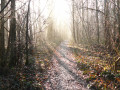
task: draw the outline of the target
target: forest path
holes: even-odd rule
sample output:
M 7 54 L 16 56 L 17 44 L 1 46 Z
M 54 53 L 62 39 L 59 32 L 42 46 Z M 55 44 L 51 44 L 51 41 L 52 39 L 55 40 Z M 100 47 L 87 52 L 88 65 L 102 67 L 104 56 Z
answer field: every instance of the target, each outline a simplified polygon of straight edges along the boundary
M 86 87 L 87 85 L 85 81 L 82 77 L 82 75 L 81 71 L 77 69 L 77 62 L 75 61 L 75 57 L 72 53 L 72 52 L 68 46 L 67 47 L 68 43 L 67 41 L 65 42 L 63 42 L 59 45 L 61 46 L 58 46 L 54 52 L 54 54 L 52 58 L 52 65 L 50 70 L 48 70 L 48 78 L 46 82 L 45 81 L 44 85 L 46 89 L 47 90 L 89 90 Z

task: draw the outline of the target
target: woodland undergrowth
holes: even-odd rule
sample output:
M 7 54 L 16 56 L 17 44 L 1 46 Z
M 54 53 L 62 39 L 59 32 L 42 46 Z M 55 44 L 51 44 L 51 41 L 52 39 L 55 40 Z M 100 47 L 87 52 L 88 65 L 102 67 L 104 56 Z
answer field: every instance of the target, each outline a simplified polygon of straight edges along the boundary
M 77 63 L 77 67 L 78 65 L 79 70 L 83 71 L 83 75 L 85 76 L 86 81 L 88 84 L 88 88 L 92 89 L 93 90 L 119 90 L 120 88 L 120 74 L 118 71 L 117 74 L 114 70 L 114 59 L 116 56 L 115 54 L 111 54 L 111 52 L 107 51 L 108 50 L 101 46 L 95 46 L 90 48 L 88 49 L 89 48 L 74 47 L 70 47 L 72 48 L 74 53 L 76 57 Z

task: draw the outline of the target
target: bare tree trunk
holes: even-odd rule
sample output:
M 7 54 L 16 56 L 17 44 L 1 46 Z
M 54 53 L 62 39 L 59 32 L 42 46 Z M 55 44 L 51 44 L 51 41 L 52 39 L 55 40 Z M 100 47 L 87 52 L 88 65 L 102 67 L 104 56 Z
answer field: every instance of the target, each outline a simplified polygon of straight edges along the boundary
M 107 46 L 110 51 L 112 49 L 111 44 L 111 40 L 110 42 L 111 38 L 110 33 L 110 27 L 109 29 L 110 24 L 109 19 L 109 4 L 108 0 L 106 0 L 104 1 L 105 7 L 104 6 L 105 12 L 105 42 L 106 48 Z
M 29 34 L 28 35 L 29 29 L 29 18 L 30 6 L 30 1 L 32 0 L 29 0 L 28 7 L 27 15 L 26 24 L 26 61 L 25 65 L 28 65 L 29 64 L 28 55 L 29 54 L 28 49 L 28 40 L 29 42 L 28 38 Z
M 87 29 L 84 31 L 86 31 L 86 35 L 88 43 L 91 44 L 92 42 L 90 30 L 89 19 L 89 9 L 88 11 L 89 5 L 89 0 L 85 1 L 87 2 L 87 27 L 86 25 Z
M 4 34 L 4 9 L 1 13 L 2 19 L 1 17 L 0 28 L 0 66 L 4 67 L 3 66 L 5 65 L 4 57 L 5 51 L 5 47 Z M 1 0 L 1 9 L 3 9 L 5 5 L 5 0 Z
M 117 42 L 117 46 L 120 50 L 120 9 L 119 11 L 120 5 L 120 1 L 118 0 L 117 1 L 117 8 L 118 12 L 117 12 L 118 24 L 118 33 Z
M 74 12 L 75 14 L 74 7 L 74 0 L 72 0 L 72 5 L 73 3 L 72 8 L 73 10 L 72 11 L 73 17 L 72 15 L 73 19 L 73 37 L 75 42 L 76 42 L 76 38 L 75 35 L 76 37 L 75 32 L 75 19 Z
M 98 0 L 96 0 L 96 16 L 97 28 L 97 41 L 99 45 L 99 35 L 100 37 L 99 32 L 99 22 L 98 13 L 97 9 L 98 11 Z
M 116 40 L 116 13 L 115 9 L 116 11 L 116 6 L 114 5 L 114 12 L 113 10 L 114 14 L 114 19 L 115 17 L 114 22 L 114 36 L 113 34 L 114 43 Z M 114 0 L 114 4 L 115 3 L 116 0 Z
M 9 45 L 8 43 L 9 47 L 8 45 L 9 49 L 9 53 L 10 55 L 9 60 L 10 58 L 9 62 L 9 66 L 12 67 L 16 65 L 16 23 L 15 10 L 15 1 L 17 0 L 11 0 L 11 15 L 10 28 L 9 41 Z

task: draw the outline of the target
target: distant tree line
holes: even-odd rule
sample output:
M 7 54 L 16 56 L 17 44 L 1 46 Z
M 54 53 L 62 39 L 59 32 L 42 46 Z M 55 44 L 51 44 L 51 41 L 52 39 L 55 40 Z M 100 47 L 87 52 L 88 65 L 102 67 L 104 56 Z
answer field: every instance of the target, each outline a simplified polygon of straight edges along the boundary
M 73 34 L 74 40 L 76 43 L 80 43 L 94 45 L 94 44 L 101 45 L 101 44 L 103 45 L 111 51 L 114 51 L 118 53 L 118 52 L 120 49 L 120 1 L 118 0 L 84 0 L 72 0 L 73 6 Z

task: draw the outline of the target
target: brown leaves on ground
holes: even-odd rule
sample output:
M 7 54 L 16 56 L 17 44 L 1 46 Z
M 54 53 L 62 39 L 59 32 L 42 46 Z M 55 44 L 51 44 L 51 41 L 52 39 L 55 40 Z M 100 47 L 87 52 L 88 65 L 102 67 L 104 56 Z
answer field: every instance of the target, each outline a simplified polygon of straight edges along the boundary
M 86 49 L 77 48 L 78 50 L 76 51 L 78 51 L 76 55 L 76 61 L 77 59 L 79 69 L 82 70 L 84 75 L 88 75 L 89 78 L 87 80 L 89 83 L 88 87 L 91 88 L 99 90 L 99 89 L 102 90 L 100 89 L 105 90 L 105 89 L 114 90 L 119 90 L 120 86 L 119 78 L 120 76 L 119 74 L 114 73 L 113 66 L 114 64 L 109 63 L 109 59 L 111 58 L 111 62 L 112 62 L 112 60 L 114 57 L 108 53 L 105 49 L 103 51 L 98 49 L 96 50 L 95 51 L 92 47 L 92 50 L 89 50 L 85 48 Z

